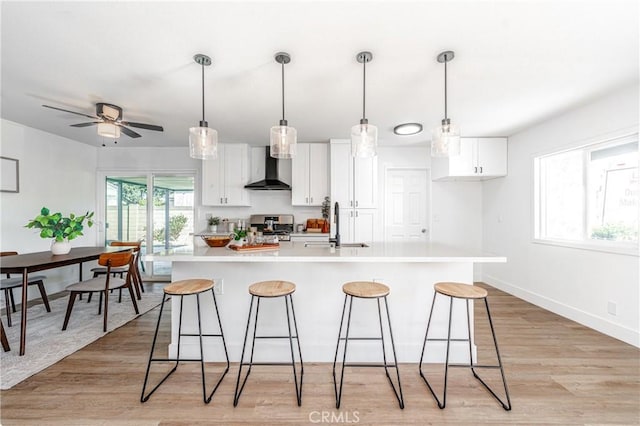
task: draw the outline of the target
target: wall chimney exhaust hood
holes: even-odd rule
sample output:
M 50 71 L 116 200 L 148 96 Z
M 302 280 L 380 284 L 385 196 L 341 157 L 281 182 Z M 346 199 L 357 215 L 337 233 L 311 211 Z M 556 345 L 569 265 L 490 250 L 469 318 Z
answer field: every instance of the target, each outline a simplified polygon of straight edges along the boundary
M 286 183 L 279 180 L 278 171 L 278 159 L 270 156 L 270 147 L 266 146 L 265 167 L 265 179 L 245 185 L 245 189 L 260 190 L 291 190 L 291 186 Z

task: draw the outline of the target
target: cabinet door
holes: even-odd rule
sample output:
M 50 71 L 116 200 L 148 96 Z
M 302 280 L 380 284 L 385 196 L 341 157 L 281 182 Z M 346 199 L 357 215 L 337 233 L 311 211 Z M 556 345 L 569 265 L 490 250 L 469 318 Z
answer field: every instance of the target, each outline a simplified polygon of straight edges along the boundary
M 218 147 L 218 158 L 209 160 L 202 160 L 202 204 L 209 206 L 219 206 L 224 205 L 224 173 L 223 169 L 224 163 L 224 147 L 220 145 Z
M 292 160 L 292 205 L 309 205 L 309 179 L 310 169 L 309 165 L 310 153 L 310 144 L 297 144 L 297 151 L 295 156 Z
M 307 144 L 309 163 L 308 169 L 309 205 L 320 206 L 324 200 L 324 197 L 328 195 L 328 175 L 327 171 L 328 167 L 328 148 L 326 144 Z
M 377 157 L 373 157 L 371 158 L 354 158 L 354 207 L 359 208 L 376 208 L 377 190 L 377 177 L 378 173 L 377 164 Z
M 248 144 L 225 144 L 224 149 L 224 183 L 225 187 L 224 194 L 224 205 L 229 206 L 249 206 L 249 193 L 244 187 L 248 182 L 249 177 L 248 156 Z
M 478 138 L 477 143 L 477 157 L 478 173 L 484 176 L 507 176 L 507 138 Z
M 340 224 L 340 233 L 341 243 L 349 243 L 354 242 L 353 228 L 354 218 L 354 209 L 345 208 L 347 209 L 341 209 L 339 216 Z M 336 225 L 332 224 L 331 229 L 332 235 L 336 230 Z
M 379 228 L 378 220 L 377 209 L 355 209 L 354 214 L 354 226 L 353 234 L 354 242 L 370 242 L 378 240 L 378 232 Z
M 449 165 L 449 176 L 471 176 L 475 175 L 477 171 L 476 154 L 476 148 L 477 138 L 461 138 L 460 145 L 461 148 L 460 155 L 448 157 Z
M 343 211 L 353 206 L 353 161 L 351 155 L 350 144 L 346 143 L 332 143 L 330 146 L 331 170 L 330 186 L 331 190 L 331 203 L 338 202 Z

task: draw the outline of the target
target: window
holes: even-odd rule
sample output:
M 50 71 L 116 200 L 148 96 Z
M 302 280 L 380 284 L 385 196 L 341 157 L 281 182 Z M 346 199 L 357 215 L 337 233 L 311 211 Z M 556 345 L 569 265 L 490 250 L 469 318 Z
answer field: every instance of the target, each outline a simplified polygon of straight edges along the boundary
M 535 239 L 542 241 L 617 251 L 629 251 L 638 252 L 639 177 L 638 134 L 536 157 L 534 161 L 535 179 Z

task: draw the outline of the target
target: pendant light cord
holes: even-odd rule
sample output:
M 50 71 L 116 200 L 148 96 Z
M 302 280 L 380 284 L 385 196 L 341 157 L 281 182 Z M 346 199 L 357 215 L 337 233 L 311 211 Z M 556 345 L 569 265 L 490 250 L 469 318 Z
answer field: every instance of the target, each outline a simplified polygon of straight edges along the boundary
M 366 57 L 363 61 L 363 120 L 367 119 L 366 118 L 365 109 L 366 102 L 365 104 L 366 98 L 366 64 L 367 62 Z
M 205 119 L 205 99 L 204 80 L 204 61 L 201 65 L 202 73 L 202 120 L 204 123 Z
M 281 71 L 282 91 L 282 120 L 285 121 L 285 90 L 284 69 L 284 61 L 282 61 L 281 64 Z
M 445 60 L 444 65 L 445 74 L 444 75 L 444 91 L 445 109 L 445 121 L 448 117 L 447 110 L 447 60 Z

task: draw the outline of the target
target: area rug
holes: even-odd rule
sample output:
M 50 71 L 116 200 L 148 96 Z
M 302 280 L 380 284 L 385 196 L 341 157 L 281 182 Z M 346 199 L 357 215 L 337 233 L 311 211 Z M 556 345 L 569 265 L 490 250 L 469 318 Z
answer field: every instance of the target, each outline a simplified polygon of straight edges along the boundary
M 91 303 L 86 303 L 86 296 L 81 300 L 76 299 L 66 332 L 61 330 L 68 301 L 68 296 L 50 301 L 51 312 L 47 312 L 42 303 L 28 308 L 26 351 L 25 356 L 19 356 L 20 318 L 20 311 L 12 314 L 13 327 L 6 327 L 6 319 L 3 314 L 2 320 L 5 324 L 5 329 L 12 351 L 0 353 L 0 389 L 6 390 L 73 353 L 110 332 L 124 325 L 137 317 L 128 294 L 123 293 L 122 303 L 117 303 L 117 294 L 112 295 L 109 301 L 108 324 L 107 333 L 103 333 L 103 314 L 98 315 L 98 298 L 95 294 Z M 140 316 L 161 303 L 163 294 L 146 292 L 138 302 Z

